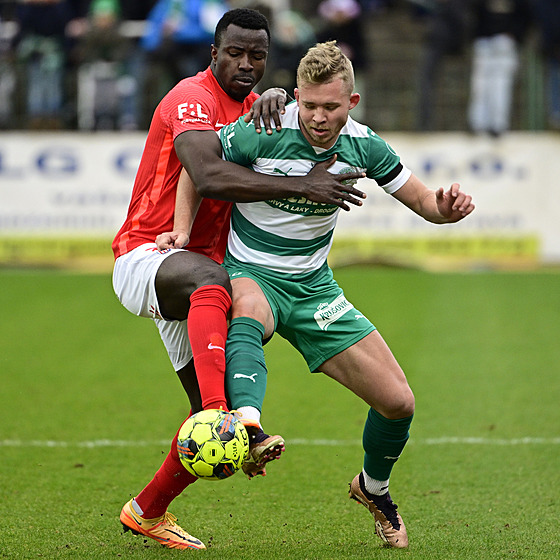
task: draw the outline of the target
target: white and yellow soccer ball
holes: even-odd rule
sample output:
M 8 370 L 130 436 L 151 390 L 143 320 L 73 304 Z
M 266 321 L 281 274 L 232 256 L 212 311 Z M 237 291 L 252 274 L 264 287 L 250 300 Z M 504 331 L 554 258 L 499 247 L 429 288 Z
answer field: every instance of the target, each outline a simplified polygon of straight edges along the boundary
M 249 453 L 249 438 L 245 427 L 233 414 L 219 410 L 212 409 L 199 412 L 193 415 L 184 422 L 179 431 L 177 447 L 181 463 L 190 473 L 199 478 L 207 480 L 220 480 L 230 477 L 241 468 Z

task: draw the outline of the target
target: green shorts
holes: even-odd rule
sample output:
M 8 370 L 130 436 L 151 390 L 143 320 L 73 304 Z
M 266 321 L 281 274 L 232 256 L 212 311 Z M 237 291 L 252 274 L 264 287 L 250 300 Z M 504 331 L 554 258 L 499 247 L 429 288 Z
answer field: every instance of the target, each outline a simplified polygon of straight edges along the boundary
M 261 288 L 271 307 L 275 323 L 275 330 L 298 350 L 305 359 L 311 371 L 315 372 L 325 361 L 356 343 L 375 329 L 374 325 L 350 303 L 346 299 L 342 290 L 334 279 L 332 271 L 326 263 L 319 270 L 304 274 L 293 275 L 280 273 L 238 261 L 228 253 L 225 258 L 224 265 L 230 276 L 235 278 L 244 277 L 253 279 Z

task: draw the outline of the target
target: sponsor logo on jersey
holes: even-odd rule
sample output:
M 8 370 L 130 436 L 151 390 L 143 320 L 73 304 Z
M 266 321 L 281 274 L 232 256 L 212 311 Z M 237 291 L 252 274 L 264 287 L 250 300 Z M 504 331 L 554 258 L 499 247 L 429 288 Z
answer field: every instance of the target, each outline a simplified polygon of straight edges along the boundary
M 331 324 L 353 309 L 355 307 L 345 298 L 344 294 L 342 294 L 332 302 L 328 303 L 322 303 L 318 306 L 318 310 L 314 313 L 314 318 L 320 329 L 326 331 Z
M 293 214 L 312 215 L 329 215 L 334 213 L 338 210 L 338 206 L 323 203 L 313 202 L 304 197 L 294 197 L 287 199 L 279 199 L 266 201 L 266 203 L 273 207 Z
M 209 116 L 203 112 L 202 107 L 199 103 L 185 103 L 178 105 L 178 117 L 183 124 L 191 122 L 202 122 L 209 123 Z
M 330 215 L 336 212 L 339 208 L 338 206 L 329 204 L 315 202 L 311 201 L 304 197 L 293 197 L 286 199 L 279 199 L 266 201 L 269 205 L 273 207 L 289 213 L 305 215 Z M 347 166 L 339 170 L 337 174 L 353 173 L 361 170 L 355 167 Z M 274 167 L 272 172 L 275 174 L 280 174 L 288 177 L 293 168 L 291 167 L 285 171 L 278 167 Z M 349 179 L 341 184 L 352 186 L 357 182 L 357 179 Z

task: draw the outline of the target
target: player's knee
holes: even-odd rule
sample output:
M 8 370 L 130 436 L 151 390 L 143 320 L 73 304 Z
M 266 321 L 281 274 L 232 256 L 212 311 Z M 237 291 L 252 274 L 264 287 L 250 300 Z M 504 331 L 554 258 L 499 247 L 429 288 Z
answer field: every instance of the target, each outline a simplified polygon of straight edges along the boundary
M 212 266 L 201 267 L 195 276 L 196 288 L 208 285 L 218 285 L 224 287 L 231 295 L 231 286 L 229 276 L 226 270 L 222 267 L 218 265 Z
M 390 419 L 395 419 L 408 418 L 414 414 L 415 406 L 415 398 L 410 387 L 407 386 L 397 394 L 394 395 L 391 401 L 385 408 L 385 416 Z
M 262 291 L 258 290 L 253 290 L 241 293 L 239 290 L 234 290 L 232 313 L 232 318 L 245 317 L 249 317 L 261 323 L 265 329 L 265 338 L 271 337 L 274 332 L 274 317 L 268 301 Z
M 405 418 L 409 417 L 413 415 L 415 410 L 415 400 L 414 395 L 410 389 L 411 388 L 407 388 L 406 395 L 403 396 L 400 413 L 401 413 L 401 418 Z
M 228 274 L 223 267 L 204 256 L 185 251 L 181 251 L 169 256 L 161 265 L 156 275 L 155 286 L 161 314 L 164 318 L 172 320 L 182 320 L 186 318 L 190 303 L 190 298 L 194 291 L 203 286 L 210 285 L 218 285 L 224 287 L 231 296 L 231 287 Z
M 176 253 L 165 260 L 160 267 L 156 276 L 156 288 L 158 294 L 170 292 L 176 294 L 181 298 L 189 297 L 197 288 L 207 285 L 219 285 L 225 288 L 231 293 L 231 287 L 228 274 L 224 268 L 210 259 L 204 256 L 185 251 Z

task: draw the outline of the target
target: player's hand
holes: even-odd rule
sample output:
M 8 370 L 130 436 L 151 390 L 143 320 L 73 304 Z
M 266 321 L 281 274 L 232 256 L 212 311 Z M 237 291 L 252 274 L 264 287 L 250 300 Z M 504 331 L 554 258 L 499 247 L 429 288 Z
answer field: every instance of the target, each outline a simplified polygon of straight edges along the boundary
M 459 183 L 453 183 L 447 192 L 444 188 L 440 188 L 435 192 L 437 206 L 438 210 L 442 216 L 449 223 L 453 223 L 462 219 L 471 213 L 476 208 L 472 202 L 472 196 L 468 195 L 461 191 Z
M 366 198 L 366 194 L 353 186 L 357 179 L 365 177 L 365 173 L 358 171 L 340 174 L 333 174 L 327 170 L 336 162 L 337 157 L 336 153 L 332 158 L 324 162 L 316 164 L 310 172 L 305 176 L 301 178 L 304 183 L 304 190 L 303 194 L 311 201 L 320 203 L 333 204 L 338 206 L 344 210 L 349 212 L 350 208 L 347 203 L 359 206 L 363 204 L 362 200 Z
M 267 134 L 272 134 L 273 124 L 277 132 L 281 130 L 280 114 L 284 114 L 286 101 L 288 97 L 287 92 L 281 88 L 270 88 L 263 93 L 253 104 L 249 112 L 243 117 L 246 123 L 253 121 L 257 133 L 261 133 L 261 117 Z
M 179 249 L 184 247 L 188 244 L 189 240 L 189 234 L 183 231 L 175 231 L 171 232 L 166 232 L 158 235 L 155 240 L 158 250 L 161 251 L 172 248 L 177 248 Z

